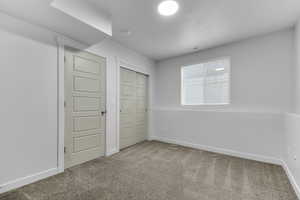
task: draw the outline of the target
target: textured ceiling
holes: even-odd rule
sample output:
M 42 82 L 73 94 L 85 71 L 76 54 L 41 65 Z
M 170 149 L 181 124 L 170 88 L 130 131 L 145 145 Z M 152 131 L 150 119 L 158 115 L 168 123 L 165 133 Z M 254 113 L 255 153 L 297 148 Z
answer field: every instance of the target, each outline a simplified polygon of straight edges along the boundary
M 89 0 L 95 2 L 101 7 L 107 10 L 112 15 L 113 27 L 113 38 L 123 44 L 154 59 L 158 60 L 170 57 L 185 54 L 194 51 L 194 47 L 198 47 L 198 50 L 212 47 L 254 36 L 271 32 L 292 26 L 300 16 L 300 0 L 177 0 L 180 5 L 180 10 L 175 16 L 169 17 L 163 17 L 158 15 L 156 10 L 159 0 Z M 120 30 L 129 30 L 133 33 L 129 37 L 120 33 Z
M 111 15 L 113 26 L 113 39 L 126 46 L 156 60 L 160 60 L 171 57 L 193 52 L 195 46 L 199 50 L 216 46 L 254 36 L 271 32 L 292 26 L 300 16 L 300 0 L 178 0 L 180 7 L 179 11 L 176 15 L 169 17 L 159 16 L 157 12 L 157 6 L 160 0 L 85 0 L 95 4 L 99 9 L 104 11 Z M 60 32 L 80 41 L 90 44 L 100 41 L 103 36 L 100 32 L 93 28 L 50 7 L 50 0 L 0 0 L 0 10 L 9 14 L 49 28 Z M 128 29 L 132 34 L 128 36 L 127 31 Z

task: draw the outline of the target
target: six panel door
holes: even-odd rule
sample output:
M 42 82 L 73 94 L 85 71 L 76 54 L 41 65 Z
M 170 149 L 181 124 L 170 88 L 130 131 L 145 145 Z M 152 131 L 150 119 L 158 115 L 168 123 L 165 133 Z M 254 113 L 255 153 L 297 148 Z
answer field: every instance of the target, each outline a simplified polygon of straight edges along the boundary
M 96 158 L 104 155 L 105 147 L 105 101 L 106 97 L 105 90 L 105 71 L 106 63 L 105 58 L 81 51 L 70 49 L 66 49 L 65 54 L 65 98 L 66 102 L 65 109 L 65 160 L 65 168 L 79 164 Z

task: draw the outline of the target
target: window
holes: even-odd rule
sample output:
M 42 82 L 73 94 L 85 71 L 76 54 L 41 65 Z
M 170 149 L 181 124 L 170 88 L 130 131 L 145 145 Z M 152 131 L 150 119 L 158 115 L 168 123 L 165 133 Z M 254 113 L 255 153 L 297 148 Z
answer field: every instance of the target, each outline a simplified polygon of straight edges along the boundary
M 230 70 L 230 62 L 229 58 L 226 59 L 221 59 L 213 61 L 192 65 L 187 66 L 183 66 L 181 70 L 181 82 L 182 86 L 181 97 L 181 105 L 218 105 L 229 104 Z

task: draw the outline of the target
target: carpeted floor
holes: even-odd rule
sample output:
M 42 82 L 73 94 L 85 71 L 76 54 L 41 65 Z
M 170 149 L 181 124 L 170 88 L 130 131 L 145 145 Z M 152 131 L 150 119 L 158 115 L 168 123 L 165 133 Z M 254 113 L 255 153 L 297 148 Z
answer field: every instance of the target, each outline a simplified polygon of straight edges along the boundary
M 97 159 L 69 169 L 63 173 L 5 194 L 0 195 L 0 200 L 295 200 L 297 199 L 288 180 L 282 168 L 279 166 L 242 159 L 184 147 L 168 144 L 152 141 L 154 142 L 144 142 L 126 149 L 111 157 Z

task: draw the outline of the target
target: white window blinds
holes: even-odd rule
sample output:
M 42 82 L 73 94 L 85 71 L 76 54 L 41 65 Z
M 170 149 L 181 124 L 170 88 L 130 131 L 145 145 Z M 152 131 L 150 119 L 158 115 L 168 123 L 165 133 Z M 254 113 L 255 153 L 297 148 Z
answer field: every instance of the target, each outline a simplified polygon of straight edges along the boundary
M 221 59 L 217 60 L 198 64 L 195 65 L 183 66 L 181 71 L 182 83 L 181 101 L 182 105 L 210 105 L 227 104 L 229 103 L 230 71 L 230 59 Z

